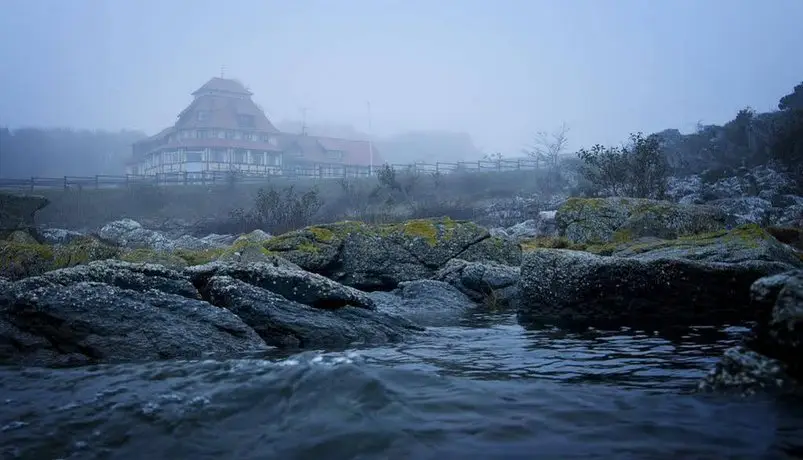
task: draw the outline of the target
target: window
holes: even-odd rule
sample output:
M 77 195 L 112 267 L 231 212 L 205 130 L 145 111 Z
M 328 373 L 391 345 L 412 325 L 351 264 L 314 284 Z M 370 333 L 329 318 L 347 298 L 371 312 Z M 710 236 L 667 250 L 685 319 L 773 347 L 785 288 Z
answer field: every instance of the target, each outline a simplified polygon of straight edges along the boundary
M 207 132 L 204 130 L 196 130 L 195 133 L 195 138 L 199 139 L 203 139 L 207 137 L 206 136 Z
M 186 162 L 202 162 L 203 160 L 203 152 L 197 151 L 189 151 L 185 153 Z
M 241 164 L 246 163 L 247 155 L 247 151 L 244 149 L 235 149 L 234 154 L 234 163 L 239 163 Z
M 211 157 L 213 162 L 219 162 L 223 163 L 226 162 L 226 158 L 227 150 L 225 149 L 213 149 L 211 152 Z
M 194 132 L 192 131 L 182 131 L 180 132 L 180 136 L 182 139 L 186 139 L 189 138 L 194 135 Z
M 197 120 L 200 121 L 204 121 L 208 119 L 209 117 L 209 112 L 207 111 L 201 110 L 197 112 Z
M 216 132 L 217 136 L 215 136 L 219 139 L 225 139 L 227 136 L 227 132 L 223 130 L 219 130 L 217 131 Z
M 264 165 L 265 161 L 265 153 L 263 152 L 255 151 L 251 151 L 251 163 L 255 165 Z
M 178 152 L 174 151 L 166 151 L 168 152 L 163 152 L 163 163 L 166 164 L 171 164 L 178 163 Z
M 236 140 L 241 140 L 243 137 L 243 133 L 238 131 L 235 131 L 233 135 L 233 138 Z
M 253 115 L 245 114 L 237 114 L 237 121 L 239 126 L 245 128 L 251 128 L 255 127 L 255 118 Z
M 230 130 L 225 132 L 225 138 L 228 139 L 234 139 L 236 134 L 234 131 L 230 131 Z
M 244 136 L 245 140 L 252 141 L 256 141 L 257 139 L 256 135 L 253 133 L 244 133 Z
M 338 161 L 342 161 L 343 157 L 344 156 L 342 151 L 332 150 L 328 150 L 326 153 L 327 158 L 331 160 Z

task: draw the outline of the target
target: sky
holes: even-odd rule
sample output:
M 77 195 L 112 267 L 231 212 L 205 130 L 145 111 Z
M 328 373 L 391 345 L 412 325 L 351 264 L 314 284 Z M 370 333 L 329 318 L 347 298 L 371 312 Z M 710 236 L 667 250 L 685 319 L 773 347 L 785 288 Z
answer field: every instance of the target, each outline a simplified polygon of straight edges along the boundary
M 151 134 L 171 124 L 191 99 L 190 93 L 224 69 L 224 76 L 241 80 L 255 93 L 254 99 L 274 122 L 299 119 L 305 106 L 309 124 L 347 124 L 380 137 L 415 129 L 468 132 L 481 150 L 515 156 L 540 131 L 550 131 L 564 123 L 569 127 L 570 147 L 620 143 L 633 131 L 654 132 L 673 127 L 689 133 L 697 122 L 724 124 L 746 105 L 761 111 L 771 110 L 803 77 L 803 0 L 353 0 L 2 0 L 0 32 L 0 127 L 49 126 L 97 129 L 139 129 Z

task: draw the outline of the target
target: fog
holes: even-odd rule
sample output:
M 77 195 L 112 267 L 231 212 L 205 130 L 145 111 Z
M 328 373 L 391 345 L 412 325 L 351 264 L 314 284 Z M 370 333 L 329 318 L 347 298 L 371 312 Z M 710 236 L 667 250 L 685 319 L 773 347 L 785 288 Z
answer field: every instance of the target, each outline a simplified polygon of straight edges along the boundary
M 748 105 L 761 112 L 776 108 L 778 99 L 800 82 L 803 72 L 803 1 L 775 0 L 765 3 L 752 0 L 573 0 L 567 1 L 389 0 L 297 1 L 237 0 L 104 1 L 100 0 L 4 0 L 0 17 L 0 125 L 13 129 L 28 126 L 142 130 L 150 135 L 173 123 L 178 113 L 191 101 L 191 93 L 214 75 L 240 79 L 255 93 L 254 99 L 277 126 L 297 125 L 305 108 L 307 124 L 322 126 L 344 126 L 356 132 L 383 138 L 411 131 L 440 131 L 469 134 L 478 150 L 516 156 L 536 133 L 565 123 L 570 127 L 569 148 L 622 142 L 631 131 L 655 132 L 671 127 L 689 133 L 697 122 L 721 124 L 733 118 L 739 109 Z

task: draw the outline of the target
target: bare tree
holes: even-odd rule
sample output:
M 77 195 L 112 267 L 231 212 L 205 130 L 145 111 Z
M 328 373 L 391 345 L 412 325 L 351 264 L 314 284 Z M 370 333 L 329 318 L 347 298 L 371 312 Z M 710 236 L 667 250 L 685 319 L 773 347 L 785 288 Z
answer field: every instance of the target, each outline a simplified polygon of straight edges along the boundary
M 535 137 L 533 145 L 529 146 L 525 150 L 525 154 L 539 162 L 543 161 L 548 169 L 555 170 L 558 168 L 560 157 L 566 150 L 568 143 L 568 127 L 565 123 L 550 133 L 542 132 L 538 132 Z

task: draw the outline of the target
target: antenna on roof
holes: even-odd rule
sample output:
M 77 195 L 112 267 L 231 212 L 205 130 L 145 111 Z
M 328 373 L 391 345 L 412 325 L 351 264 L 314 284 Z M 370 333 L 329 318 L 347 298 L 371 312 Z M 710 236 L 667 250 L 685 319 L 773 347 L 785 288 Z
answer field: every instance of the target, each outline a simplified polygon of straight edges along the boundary
M 220 78 L 224 78 L 225 76 L 225 72 L 226 68 L 225 65 L 221 65 L 220 72 Z

